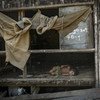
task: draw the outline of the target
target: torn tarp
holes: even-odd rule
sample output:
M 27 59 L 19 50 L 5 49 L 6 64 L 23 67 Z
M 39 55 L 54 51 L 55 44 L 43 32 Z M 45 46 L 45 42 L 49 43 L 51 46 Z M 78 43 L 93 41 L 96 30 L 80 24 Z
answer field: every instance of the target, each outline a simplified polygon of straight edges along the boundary
M 30 38 L 29 37 L 29 30 L 32 26 L 33 29 L 36 29 L 38 34 L 42 34 L 46 31 L 50 29 L 54 29 L 59 31 L 59 33 L 64 34 L 61 36 L 64 36 L 68 34 L 68 33 L 72 31 L 77 27 L 80 22 L 85 20 L 91 12 L 91 9 L 87 7 L 87 8 L 82 10 L 75 13 L 70 14 L 63 17 L 58 18 L 57 16 L 49 18 L 49 17 L 42 15 L 40 11 L 39 11 L 35 14 L 31 20 L 28 19 L 30 18 L 23 18 L 21 22 L 17 22 L 9 17 L 1 13 L 0 14 L 0 32 L 5 41 L 6 51 L 6 61 L 11 63 L 13 65 L 17 67 L 22 70 L 23 70 L 24 67 L 30 55 L 30 53 L 28 51 Z

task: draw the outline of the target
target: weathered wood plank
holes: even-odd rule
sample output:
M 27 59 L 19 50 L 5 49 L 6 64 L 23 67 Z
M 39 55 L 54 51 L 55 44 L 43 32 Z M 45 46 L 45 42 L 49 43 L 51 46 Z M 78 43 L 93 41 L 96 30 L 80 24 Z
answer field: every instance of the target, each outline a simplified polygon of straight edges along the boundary
M 74 76 L 63 76 L 55 77 L 57 76 L 52 76 L 49 74 L 34 75 L 33 77 L 32 74 L 30 78 L 26 78 L 24 79 L 19 77 L 13 78 L 14 76 L 13 72 L 12 74 L 11 72 L 10 76 L 2 76 L 4 77 L 0 76 L 3 78 L 0 78 L 0 86 L 12 86 L 10 85 L 17 86 L 94 86 L 95 84 L 95 76 L 94 76 L 95 74 L 93 70 L 94 69 L 88 69 L 80 71 L 80 73 L 78 75 Z
M 81 77 L 80 79 L 75 77 L 68 77 L 66 78 L 57 78 L 59 79 L 53 78 L 35 78 L 31 79 L 33 78 L 18 79 L 6 79 L 8 78 L 4 79 L 0 79 L 0 86 L 35 86 L 33 85 L 38 86 L 93 86 L 95 83 L 95 79 L 91 77 L 89 78 L 90 77 L 84 78 Z
M 88 100 L 97 99 L 95 98 L 100 98 L 100 89 L 99 88 L 97 89 L 88 89 L 84 90 L 70 91 L 65 92 L 51 93 L 41 94 L 27 95 L 18 96 L 5 98 L 2 98 L 2 100 L 22 100 L 20 99 L 25 100 L 23 99 L 28 100 L 45 100 L 54 99 L 61 98 L 65 98 L 69 97 L 69 99 L 67 100 L 80 100 L 82 99 L 78 99 L 78 98 L 83 97 L 87 98 L 89 99 L 84 99 L 82 100 L 87 100 L 90 99 Z M 72 97 L 76 97 L 77 99 L 71 99 Z
M 0 9 L 0 11 L 6 11 L 11 12 L 9 11 L 14 11 L 21 10 L 19 11 L 24 10 L 31 10 L 44 9 L 49 9 L 61 7 L 75 6 L 82 6 L 86 5 L 84 6 L 89 5 L 93 5 L 95 3 L 93 2 L 84 2 L 82 3 L 74 3 L 62 4 L 48 5 L 38 6 L 24 7 L 16 8 L 4 9 Z

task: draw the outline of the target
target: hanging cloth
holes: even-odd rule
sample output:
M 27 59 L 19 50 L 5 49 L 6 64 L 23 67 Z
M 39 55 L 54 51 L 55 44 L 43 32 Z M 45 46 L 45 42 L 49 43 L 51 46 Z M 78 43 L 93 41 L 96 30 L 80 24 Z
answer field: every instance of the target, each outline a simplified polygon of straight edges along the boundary
M 46 31 L 51 29 L 55 29 L 55 30 L 59 31 L 60 34 L 62 34 L 62 36 L 66 36 L 68 34 L 76 28 L 77 28 L 78 24 L 82 21 L 86 20 L 86 19 L 91 12 L 91 8 L 87 7 L 87 8 L 82 10 L 75 13 L 70 14 L 66 16 L 62 17 L 55 16 L 50 18 L 46 16 L 45 16 L 39 11 L 34 15 L 32 19 L 27 18 L 23 18 L 21 21 L 17 22 L 9 17 L 1 13 L 0 14 L 0 33 L 3 38 L 5 42 L 6 52 L 6 61 L 11 63 L 13 65 L 22 70 L 23 70 L 26 63 L 30 55 L 30 52 L 28 51 L 30 38 L 29 37 L 29 32 L 30 28 L 36 29 L 36 30 L 38 34 L 42 34 Z
M 41 11 L 39 11 L 33 16 L 32 21 L 32 27 L 34 30 L 35 28 L 38 34 L 42 34 L 46 31 L 52 29 L 59 31 L 59 32 L 61 35 L 63 37 L 70 33 L 71 32 L 76 28 L 78 27 L 78 25 L 81 21 L 85 21 L 92 11 L 90 7 L 86 7 L 85 9 L 78 11 L 74 13 L 68 14 L 66 16 L 60 17 L 57 16 L 51 17 L 50 18 L 42 14 L 41 15 Z
M 9 17 L 1 13 L 0 14 L 0 31 L 1 35 L 3 38 L 5 42 L 6 54 L 6 62 L 10 62 L 13 65 L 17 67 L 22 70 L 23 70 L 24 67 L 30 55 L 29 51 L 28 53 L 29 43 L 29 30 L 31 26 L 31 23 L 29 19 L 27 18 L 23 18 L 22 20 L 24 24 L 24 28 L 22 29 L 18 26 L 18 22 L 17 22 Z

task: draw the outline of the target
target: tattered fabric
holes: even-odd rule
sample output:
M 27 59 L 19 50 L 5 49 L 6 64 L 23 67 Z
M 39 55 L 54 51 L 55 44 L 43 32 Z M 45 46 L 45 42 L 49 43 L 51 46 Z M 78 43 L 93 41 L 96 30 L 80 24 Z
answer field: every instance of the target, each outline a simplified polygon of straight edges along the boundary
M 32 22 L 32 27 L 34 30 L 35 28 L 38 34 L 42 34 L 46 31 L 52 29 L 59 31 L 60 34 L 62 34 L 61 36 L 63 37 L 67 35 L 67 34 L 71 32 L 76 28 L 78 27 L 78 25 L 81 21 L 85 21 L 89 15 L 92 11 L 91 12 L 91 8 L 87 7 L 85 9 L 78 11 L 74 13 L 68 14 L 65 16 L 61 17 L 55 16 L 50 18 L 40 13 L 42 12 L 38 11 L 35 15 L 34 17 L 33 15 Z
M 17 67 L 22 70 L 23 70 L 24 67 L 30 55 L 29 51 L 28 53 L 29 43 L 29 30 L 31 26 L 31 23 L 29 19 L 25 18 L 23 18 L 24 26 L 26 26 L 22 29 L 21 29 L 17 26 L 17 22 L 16 21 L 1 13 L 0 14 L 0 32 L 5 42 L 6 52 L 6 61 L 11 63 L 13 65 Z
M 21 24 L 20 22 L 17 22 L 9 17 L 1 13 L 0 14 L 0 32 L 2 36 L 5 41 L 6 51 L 6 61 L 11 63 L 13 65 L 17 67 L 22 70 L 23 70 L 24 67 L 30 55 L 30 52 L 28 52 L 30 38 L 29 37 L 29 32 L 30 28 L 36 29 L 38 34 L 42 34 L 46 31 L 52 29 L 58 30 L 60 34 L 62 34 L 63 37 L 72 31 L 76 28 L 77 28 L 78 24 L 82 21 L 86 20 L 86 19 L 91 12 L 91 9 L 87 7 L 87 8 L 77 12 L 78 13 L 75 13 L 69 14 L 63 17 L 59 18 L 56 16 L 50 18 L 41 14 L 41 12 L 39 11 L 35 14 L 31 20 L 28 19 L 30 18 L 24 18 L 21 20 Z

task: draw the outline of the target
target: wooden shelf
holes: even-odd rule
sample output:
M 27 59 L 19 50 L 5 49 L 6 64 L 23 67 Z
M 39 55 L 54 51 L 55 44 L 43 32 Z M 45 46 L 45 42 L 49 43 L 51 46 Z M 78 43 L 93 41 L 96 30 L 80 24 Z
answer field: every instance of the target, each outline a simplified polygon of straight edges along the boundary
M 30 10 L 43 9 L 49 9 L 62 7 L 73 6 L 80 6 L 93 5 L 95 3 L 93 2 L 85 2 L 81 3 L 72 3 L 64 4 L 60 4 L 48 5 L 34 6 L 28 7 L 24 7 L 14 8 L 10 8 L 0 9 L 0 11 L 9 11 L 7 12 L 12 11 L 17 11 L 26 10 Z

